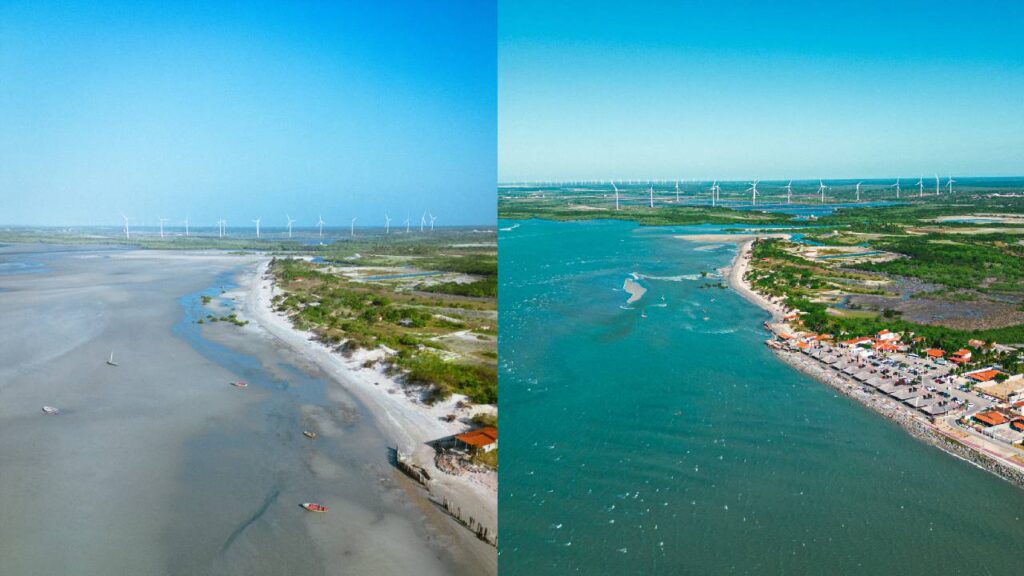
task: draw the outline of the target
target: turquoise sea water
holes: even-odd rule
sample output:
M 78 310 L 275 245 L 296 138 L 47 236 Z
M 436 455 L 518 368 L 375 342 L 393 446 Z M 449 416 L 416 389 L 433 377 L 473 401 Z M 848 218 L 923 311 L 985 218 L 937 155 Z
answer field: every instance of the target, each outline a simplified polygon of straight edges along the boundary
M 499 496 L 501 530 L 500 565 L 502 574 L 983 574 L 1018 573 L 1024 532 L 1024 491 L 914 439 L 892 423 L 777 360 L 763 344 L 765 314 L 730 290 L 714 287 L 722 279 L 699 275 L 729 264 L 735 249 L 733 245 L 696 243 L 672 238 L 672 234 L 707 231 L 707 227 L 646 228 L 623 222 L 562 223 L 524 220 L 519 227 L 499 234 L 502 451 L 503 468 Z M 633 272 L 648 290 L 641 301 L 626 308 L 622 283 Z

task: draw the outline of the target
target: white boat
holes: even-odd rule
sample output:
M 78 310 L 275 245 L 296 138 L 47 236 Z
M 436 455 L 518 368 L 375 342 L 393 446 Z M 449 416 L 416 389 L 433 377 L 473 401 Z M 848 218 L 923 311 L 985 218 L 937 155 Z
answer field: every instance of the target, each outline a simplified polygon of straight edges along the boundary
M 47 415 L 55 415 L 59 414 L 59 409 L 52 406 L 44 405 L 41 410 Z
M 114 357 L 113 352 L 111 352 L 109 358 L 106 362 L 108 365 L 112 366 L 116 366 L 120 365 L 118 363 L 114 361 Z

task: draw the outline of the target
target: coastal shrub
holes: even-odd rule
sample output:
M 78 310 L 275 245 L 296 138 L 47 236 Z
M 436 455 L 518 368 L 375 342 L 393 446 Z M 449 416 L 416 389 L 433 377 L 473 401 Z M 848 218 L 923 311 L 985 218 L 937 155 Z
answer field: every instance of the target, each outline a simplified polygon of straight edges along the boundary
M 497 373 L 493 367 L 447 362 L 435 354 L 422 352 L 400 360 L 407 371 L 407 381 L 414 384 L 433 385 L 438 389 L 438 398 L 446 397 L 453 393 L 464 394 L 477 403 L 497 403 Z

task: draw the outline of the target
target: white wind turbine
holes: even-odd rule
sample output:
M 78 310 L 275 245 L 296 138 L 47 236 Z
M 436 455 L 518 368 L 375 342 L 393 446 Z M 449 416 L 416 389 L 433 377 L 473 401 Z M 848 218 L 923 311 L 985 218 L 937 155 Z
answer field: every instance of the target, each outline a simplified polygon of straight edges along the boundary
M 226 224 L 226 220 L 222 219 L 218 221 L 219 238 L 223 238 L 225 232 Z
M 751 184 L 751 187 L 746 190 L 752 192 L 752 204 L 756 206 L 757 194 L 757 190 L 756 185 L 757 187 L 758 180 L 755 179 Z
M 259 239 L 260 237 L 260 224 L 261 218 L 259 217 L 257 218 L 252 220 L 255 224 L 256 234 L 256 238 Z
M 128 217 L 122 213 L 122 217 L 124 221 L 124 229 L 126 240 L 130 240 L 129 221 Z
M 861 189 L 862 183 L 858 182 L 856 186 L 856 201 L 859 202 L 860 200 Z
M 426 212 L 425 212 L 421 215 L 420 224 L 420 232 L 423 232 L 424 228 L 426 224 Z
M 618 210 L 620 209 L 619 204 L 619 191 L 613 179 L 611 183 L 615 192 L 615 209 Z
M 946 183 L 948 193 L 951 194 L 953 193 L 953 185 L 955 182 L 950 175 L 948 178 L 947 185 Z
M 899 199 L 900 197 L 900 190 L 901 192 L 900 183 L 900 178 L 897 178 L 897 179 L 896 183 L 892 186 L 890 186 L 895 188 L 896 195 L 896 198 Z
M 675 200 L 677 204 L 680 202 L 680 191 L 679 182 L 677 179 L 675 186 L 675 196 L 676 196 Z
M 411 221 L 410 217 L 407 212 L 407 217 L 404 222 L 406 229 L 405 233 L 408 234 L 410 230 L 410 221 Z
M 936 192 L 936 196 L 940 196 L 940 179 L 937 173 L 935 174 Z
M 164 235 L 163 224 L 169 219 L 164 218 L 160 217 L 162 218 L 158 218 L 159 223 L 160 235 L 161 239 L 165 238 L 164 237 Z
M 819 180 L 819 187 L 818 191 L 820 192 L 820 200 L 823 204 L 825 200 L 825 192 L 828 188 L 828 186 L 824 185 L 822 180 L 820 178 Z
M 650 197 L 650 208 L 654 208 L 653 188 L 652 184 L 649 189 Z
M 434 230 L 434 225 L 436 218 L 437 217 L 431 214 L 429 215 L 430 221 L 430 231 L 433 232 Z
M 358 218 L 354 217 L 351 219 L 350 228 L 350 234 L 353 238 L 354 236 L 354 225 L 357 219 Z
M 323 226 L 325 222 L 323 221 L 322 216 L 323 215 L 318 215 L 318 218 L 319 236 L 321 246 L 323 244 L 322 240 L 323 236 Z
M 712 197 L 712 207 L 715 207 L 717 204 L 719 187 L 717 184 L 717 180 L 715 180 L 710 190 Z
M 391 218 L 386 214 L 385 213 L 386 234 L 389 234 L 390 224 Z
M 287 225 L 288 231 L 288 238 L 291 239 L 292 237 L 292 224 L 296 221 L 292 219 L 291 220 L 290 215 L 286 214 Z
M 184 220 L 185 234 L 186 237 L 190 236 L 189 235 L 189 220 L 187 216 Z
M 919 179 L 918 185 L 919 189 L 919 197 L 923 197 L 923 174 Z
M 787 191 L 787 204 L 791 203 L 792 187 L 792 181 L 788 181 L 790 182 L 783 188 Z

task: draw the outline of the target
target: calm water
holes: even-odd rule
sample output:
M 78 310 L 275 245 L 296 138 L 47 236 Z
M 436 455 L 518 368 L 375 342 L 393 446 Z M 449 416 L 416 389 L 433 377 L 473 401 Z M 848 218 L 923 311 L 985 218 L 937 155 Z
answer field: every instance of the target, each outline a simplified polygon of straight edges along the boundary
M 761 324 L 767 316 L 731 291 L 709 286 L 721 280 L 699 276 L 729 263 L 735 247 L 694 243 L 671 238 L 683 228 L 642 228 L 623 222 L 559 223 L 528 221 L 500 236 L 503 461 L 516 463 L 504 469 L 500 489 L 502 574 L 1006 574 L 1019 572 L 1019 549 L 1024 533 L 1024 491 L 911 438 L 895 425 L 776 360 L 764 345 Z M 624 306 L 623 280 L 635 271 L 649 292 L 631 308 Z

